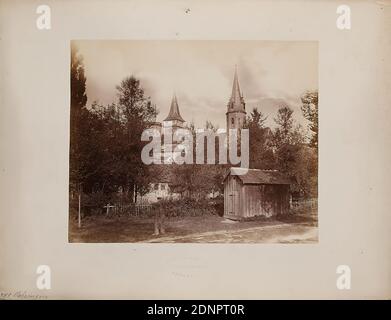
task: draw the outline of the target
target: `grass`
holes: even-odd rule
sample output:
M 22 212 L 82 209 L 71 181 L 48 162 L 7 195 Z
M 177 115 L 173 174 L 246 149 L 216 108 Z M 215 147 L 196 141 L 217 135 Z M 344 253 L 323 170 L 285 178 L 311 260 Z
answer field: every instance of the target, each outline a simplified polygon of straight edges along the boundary
M 187 237 L 188 238 L 192 235 L 196 236 L 201 233 L 226 231 L 233 232 L 242 230 L 246 233 L 246 229 L 265 226 L 272 226 L 287 223 L 292 223 L 310 226 L 317 226 L 317 222 L 309 216 L 301 215 L 291 215 L 275 219 L 254 219 L 251 221 L 245 221 L 228 223 L 224 223 L 225 218 L 215 215 L 207 215 L 203 216 L 192 216 L 167 218 L 165 223 L 166 231 L 165 235 L 153 236 L 154 226 L 154 219 L 151 217 L 145 217 L 125 216 L 113 218 L 106 218 L 102 216 L 84 219 L 82 223 L 82 227 L 79 229 L 75 220 L 71 218 L 69 226 L 69 242 L 76 243 L 117 243 L 136 242 L 152 240 L 157 240 L 169 237 Z M 192 242 L 187 240 L 179 242 Z

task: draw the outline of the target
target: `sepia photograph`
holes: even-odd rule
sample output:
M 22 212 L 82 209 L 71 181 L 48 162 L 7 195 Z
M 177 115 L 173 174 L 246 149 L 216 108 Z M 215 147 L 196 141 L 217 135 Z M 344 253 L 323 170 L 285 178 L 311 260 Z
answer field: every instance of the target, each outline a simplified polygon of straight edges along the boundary
M 54 1 L 0 0 L 0 204 L 0 300 L 96 300 L 95 306 L 87 305 L 88 316 L 93 310 L 111 317 L 119 308 L 104 305 L 103 300 L 134 300 L 124 308 L 131 319 L 226 317 L 260 318 L 268 304 L 274 313 L 276 306 L 268 300 L 391 300 L 391 196 L 391 124 L 391 39 L 391 0 L 316 0 L 224 0 L 195 1 L 191 0 L 58 0 Z M 288 302 L 282 310 L 291 316 L 292 306 Z
M 72 40 L 70 46 L 70 95 L 69 202 L 69 242 L 80 243 L 114 242 L 183 243 L 318 243 L 318 43 L 314 41 L 172 41 Z

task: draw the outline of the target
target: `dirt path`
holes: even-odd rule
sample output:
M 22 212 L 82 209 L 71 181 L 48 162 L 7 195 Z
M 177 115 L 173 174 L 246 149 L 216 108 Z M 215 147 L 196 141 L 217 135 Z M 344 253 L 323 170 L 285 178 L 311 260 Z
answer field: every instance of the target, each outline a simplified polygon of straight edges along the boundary
M 69 237 L 69 242 L 92 243 L 123 243 L 136 242 L 159 243 L 241 243 L 304 243 L 317 241 L 317 221 L 309 217 L 292 216 L 285 220 L 261 220 L 234 222 L 218 216 L 211 215 L 209 216 L 177 217 L 166 219 L 166 234 L 162 236 L 153 236 L 154 226 L 154 219 L 146 217 L 121 217 L 117 219 L 108 219 L 101 217 L 83 220 L 82 226 L 79 230 L 75 221 L 71 221 Z
M 280 225 L 275 225 L 255 227 L 238 230 L 229 230 L 210 232 L 206 232 L 184 236 L 164 237 L 143 241 L 147 243 L 230 243 L 316 243 L 318 240 L 318 233 L 316 227 L 302 224 L 278 224 Z

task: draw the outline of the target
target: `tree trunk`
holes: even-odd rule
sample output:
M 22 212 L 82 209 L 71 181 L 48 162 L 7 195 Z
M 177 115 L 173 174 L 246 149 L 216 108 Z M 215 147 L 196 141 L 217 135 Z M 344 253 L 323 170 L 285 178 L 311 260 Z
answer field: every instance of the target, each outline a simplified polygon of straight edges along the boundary
M 154 235 L 164 234 L 165 232 L 164 223 L 165 213 L 163 209 L 159 206 L 155 211 L 154 231 Z

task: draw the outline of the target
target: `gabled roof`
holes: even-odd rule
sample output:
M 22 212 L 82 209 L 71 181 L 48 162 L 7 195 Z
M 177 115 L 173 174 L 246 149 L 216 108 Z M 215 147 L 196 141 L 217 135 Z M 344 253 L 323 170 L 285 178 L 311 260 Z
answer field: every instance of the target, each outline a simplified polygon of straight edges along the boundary
M 169 113 L 168 116 L 162 121 L 172 121 L 176 120 L 178 121 L 185 122 L 181 116 L 179 110 L 179 108 L 176 96 L 174 93 L 172 100 Z
M 291 179 L 282 173 L 276 170 L 270 170 L 248 169 L 240 168 L 236 167 L 232 167 L 226 176 L 226 179 L 229 175 L 233 176 L 237 176 L 241 180 L 243 184 L 271 184 L 288 185 L 292 183 Z

